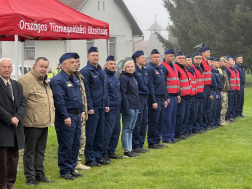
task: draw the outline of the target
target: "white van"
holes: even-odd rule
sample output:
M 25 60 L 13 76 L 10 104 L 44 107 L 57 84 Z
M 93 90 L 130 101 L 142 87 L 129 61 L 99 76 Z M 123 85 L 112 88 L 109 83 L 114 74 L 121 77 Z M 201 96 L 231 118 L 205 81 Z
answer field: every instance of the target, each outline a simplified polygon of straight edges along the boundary
M 30 66 L 24 66 L 24 72 L 25 73 L 21 74 L 22 67 L 23 66 L 19 65 L 18 73 L 18 77 L 20 77 L 20 76 L 29 72 L 32 67 Z M 12 78 L 10 79 L 17 80 L 18 79 L 18 78 L 17 79 L 15 73 L 16 75 L 15 66 L 16 65 L 12 65 L 13 69 L 12 73 L 10 77 Z

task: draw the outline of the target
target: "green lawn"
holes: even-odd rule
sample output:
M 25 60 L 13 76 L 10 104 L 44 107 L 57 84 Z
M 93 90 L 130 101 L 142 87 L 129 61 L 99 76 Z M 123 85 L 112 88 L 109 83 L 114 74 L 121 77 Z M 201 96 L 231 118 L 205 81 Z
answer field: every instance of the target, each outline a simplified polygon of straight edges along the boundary
M 161 150 L 153 150 L 136 158 L 125 158 L 121 160 L 112 160 L 111 165 L 98 168 L 93 168 L 87 171 L 81 171 L 85 177 L 79 178 L 74 181 L 66 181 L 59 178 L 59 169 L 57 165 L 57 142 L 54 128 L 50 128 L 49 133 L 46 153 L 45 166 L 46 176 L 55 182 L 51 184 L 41 184 L 36 187 L 31 187 L 25 184 L 25 178 L 23 174 L 23 165 L 20 161 L 20 168 L 15 186 L 20 189 L 27 188 L 49 189 L 56 188 L 75 188 L 73 189 L 94 188 L 132 188 L 140 188 L 144 189 L 148 188 L 181 189 L 187 188 L 194 189 L 202 188 L 203 189 L 213 188 L 220 189 L 225 188 L 230 189 L 247 188 L 252 188 L 252 153 L 251 149 L 252 145 L 252 113 L 252 88 L 246 88 L 246 92 L 244 113 L 246 117 L 241 119 L 237 119 L 237 122 L 228 125 L 208 132 L 201 135 L 197 135 Z M 120 141 L 116 152 L 121 156 L 123 152 Z

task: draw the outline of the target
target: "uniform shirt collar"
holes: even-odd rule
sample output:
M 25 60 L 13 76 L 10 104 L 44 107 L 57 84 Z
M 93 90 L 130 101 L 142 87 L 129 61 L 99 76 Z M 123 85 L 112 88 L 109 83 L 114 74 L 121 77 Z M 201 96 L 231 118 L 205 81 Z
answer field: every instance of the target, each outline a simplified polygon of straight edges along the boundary
M 104 70 L 106 74 L 110 75 L 111 76 L 112 76 L 116 73 L 111 71 L 109 71 L 106 67 L 105 70 Z
M 73 75 L 69 75 L 62 69 L 63 70 L 59 73 L 63 73 L 61 74 L 67 79 L 65 80 L 69 80 Z
M 150 64 L 150 66 L 154 68 L 157 68 L 159 66 L 154 65 L 151 61 Z
M 94 66 L 88 61 L 87 62 L 87 68 L 90 70 L 96 70 L 100 71 L 101 67 L 98 63 L 97 68 Z

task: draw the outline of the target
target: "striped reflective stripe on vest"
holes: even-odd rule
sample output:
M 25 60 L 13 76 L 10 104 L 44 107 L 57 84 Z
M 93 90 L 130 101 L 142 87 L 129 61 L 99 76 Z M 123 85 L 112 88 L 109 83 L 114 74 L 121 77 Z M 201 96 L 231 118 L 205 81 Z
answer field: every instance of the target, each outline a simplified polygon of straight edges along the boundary
M 204 74 L 211 74 L 211 71 L 207 71 L 209 72 L 204 72 Z
M 166 78 L 166 81 L 179 80 L 179 78 L 175 77 L 171 78 Z
M 179 86 L 177 85 L 171 85 L 167 86 L 167 88 L 179 88 Z
M 204 78 L 203 81 L 207 81 L 212 79 L 211 78 Z
M 187 87 L 185 87 L 179 89 L 184 90 L 191 89 L 191 86 Z
M 187 79 L 183 79 L 185 80 L 179 80 L 180 83 L 186 82 L 190 81 Z
M 204 86 L 197 86 L 197 88 L 204 88 Z

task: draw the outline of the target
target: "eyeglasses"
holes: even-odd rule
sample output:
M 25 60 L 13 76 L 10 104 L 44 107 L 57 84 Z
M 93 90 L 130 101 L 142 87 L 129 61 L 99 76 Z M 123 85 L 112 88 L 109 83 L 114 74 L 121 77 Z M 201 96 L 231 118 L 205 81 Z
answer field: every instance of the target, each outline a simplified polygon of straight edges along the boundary
M 197 60 L 201 60 L 203 58 L 194 58 Z

